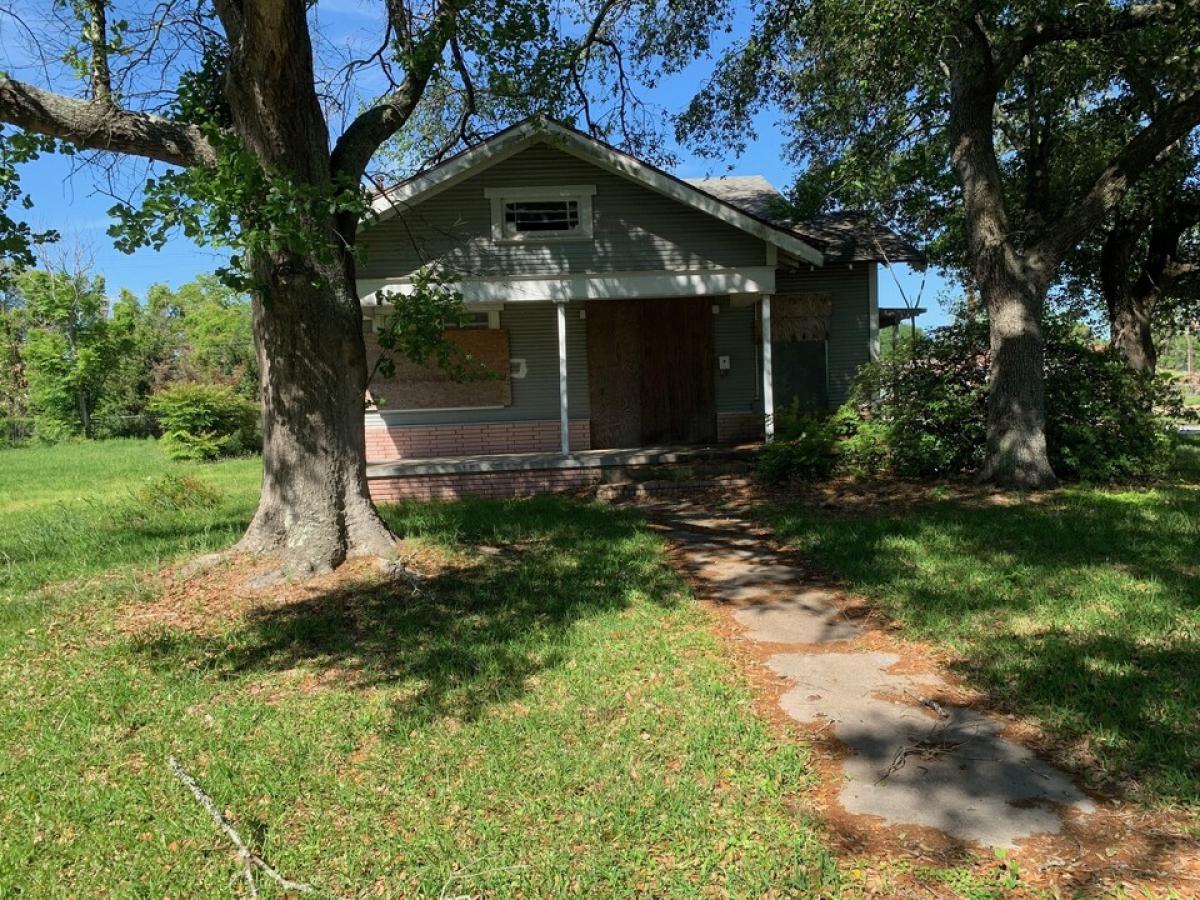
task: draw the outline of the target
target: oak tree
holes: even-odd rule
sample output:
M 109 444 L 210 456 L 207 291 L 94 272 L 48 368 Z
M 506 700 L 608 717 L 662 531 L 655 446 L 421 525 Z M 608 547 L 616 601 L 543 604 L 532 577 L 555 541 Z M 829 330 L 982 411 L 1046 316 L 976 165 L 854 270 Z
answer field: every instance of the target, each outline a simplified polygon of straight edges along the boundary
M 743 142 L 756 114 L 769 102 L 783 108 L 797 160 L 809 168 L 797 191 L 801 198 L 828 206 L 896 191 L 918 204 L 927 198 L 927 223 L 935 230 L 949 223 L 948 235 L 961 234 L 961 252 L 970 286 L 978 290 L 986 306 L 991 339 L 987 449 L 981 478 L 1012 488 L 1044 488 L 1057 483 L 1046 450 L 1041 322 L 1047 295 L 1072 251 L 1106 222 L 1140 177 L 1153 169 L 1200 124 L 1200 5 L 1194 0 L 1065 3 L 937 2 L 930 0 L 832 0 L 796 3 L 774 0 L 762 6 L 752 35 L 725 55 L 716 74 L 681 121 L 683 134 L 720 147 Z M 1111 153 L 1077 160 L 1072 144 L 1056 140 L 1065 118 L 1090 116 L 1123 105 L 1135 111 Z M 1128 102 L 1132 70 L 1147 71 L 1158 102 L 1153 110 Z M 1056 183 L 1054 175 L 1070 169 L 1073 177 Z
M 59 149 L 156 161 L 139 202 L 118 205 L 120 246 L 160 245 L 178 231 L 233 252 L 226 279 L 251 293 L 262 403 L 264 472 L 260 505 L 238 549 L 283 559 L 291 571 L 317 571 L 337 566 L 349 555 L 389 553 L 394 540 L 368 495 L 363 445 L 366 372 L 361 310 L 355 287 L 355 237 L 368 205 L 363 183 L 373 156 L 389 141 L 401 141 L 413 157 L 438 158 L 473 137 L 473 118 L 488 111 L 497 116 L 542 109 L 562 115 L 586 62 L 584 35 L 602 35 L 616 4 L 580 5 L 576 29 L 559 29 L 561 9 L 545 0 L 379 0 L 377 34 L 364 52 L 341 54 L 322 30 L 322 4 L 300 0 L 180 0 L 151 6 L 110 0 L 55 0 L 52 6 L 70 39 L 61 51 L 18 76 L 0 73 L 0 122 L 16 129 L 1 133 L 0 176 L 9 157 L 30 155 L 31 135 L 51 139 Z M 59 30 L 0 9 L 10 36 L 24 35 L 35 51 L 55 43 Z M 0 220 L 0 239 L 17 247 L 37 237 L 26 226 Z

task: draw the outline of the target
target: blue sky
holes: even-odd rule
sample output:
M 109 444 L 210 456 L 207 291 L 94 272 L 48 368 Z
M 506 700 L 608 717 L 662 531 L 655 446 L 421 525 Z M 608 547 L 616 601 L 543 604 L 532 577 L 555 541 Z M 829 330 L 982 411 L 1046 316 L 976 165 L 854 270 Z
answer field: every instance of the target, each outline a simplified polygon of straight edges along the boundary
M 161 281 L 176 287 L 202 273 L 211 272 L 224 258 L 178 234 L 162 251 L 143 249 L 128 255 L 116 250 L 105 232 L 110 222 L 107 212 L 114 200 L 96 190 L 93 172 L 86 168 L 74 172 L 71 159 L 48 155 L 24 167 L 21 182 L 36 204 L 26 217 L 36 228 L 55 228 L 66 240 L 89 248 L 97 271 L 105 277 L 110 295 L 125 287 L 143 296 L 148 286 Z M 769 112 L 759 116 L 757 138 L 749 143 L 744 155 L 720 162 L 698 158 L 683 148 L 674 148 L 680 161 L 674 172 L 682 178 L 722 174 L 727 165 L 737 174 L 761 174 L 777 187 L 785 190 L 797 173 L 784 151 L 784 140 Z M 904 306 L 899 282 L 911 303 L 920 295 L 920 305 L 931 311 L 919 320 L 924 327 L 943 323 L 947 319 L 941 304 L 954 289 L 933 272 L 922 274 L 898 265 L 893 274 L 881 269 L 879 281 L 881 306 Z M 709 64 L 702 60 L 678 75 L 663 79 L 653 91 L 643 91 L 643 98 L 669 112 L 680 111 L 706 73 Z M 371 18 L 363 14 L 370 5 L 351 0 L 327 0 L 318 7 L 322 12 L 322 25 L 333 35 L 349 41 L 372 26 Z

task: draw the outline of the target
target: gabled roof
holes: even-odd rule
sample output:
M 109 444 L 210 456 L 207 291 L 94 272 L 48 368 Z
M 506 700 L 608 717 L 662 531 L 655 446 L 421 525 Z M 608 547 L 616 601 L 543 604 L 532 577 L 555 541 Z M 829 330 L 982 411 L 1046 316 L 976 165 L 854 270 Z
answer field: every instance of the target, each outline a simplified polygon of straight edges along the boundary
M 535 117 L 515 125 L 419 174 L 379 193 L 371 204 L 380 219 L 388 218 L 405 207 L 412 206 L 537 143 L 548 143 L 557 148 L 723 221 L 769 243 L 807 263 L 821 265 L 824 261 L 820 240 L 799 233 L 787 225 L 779 223 L 646 163 L 584 133 L 541 117 Z
M 688 179 L 688 183 L 709 194 L 722 199 L 756 216 L 818 243 L 828 263 L 845 263 L 862 261 L 903 262 L 923 265 L 926 261 L 922 253 L 911 243 L 862 212 L 848 211 L 828 214 L 802 221 L 792 220 L 788 202 L 764 177 L 755 176 L 728 176 L 720 178 Z

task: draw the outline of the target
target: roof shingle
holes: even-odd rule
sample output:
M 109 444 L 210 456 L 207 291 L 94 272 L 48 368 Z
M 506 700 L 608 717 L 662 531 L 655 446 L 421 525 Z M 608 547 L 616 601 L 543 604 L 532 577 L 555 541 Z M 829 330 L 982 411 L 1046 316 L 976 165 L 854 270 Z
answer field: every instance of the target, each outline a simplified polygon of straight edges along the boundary
M 845 263 L 861 261 L 902 262 L 924 265 L 924 255 L 910 242 L 862 211 L 849 211 L 826 214 L 806 221 L 792 221 L 786 199 L 761 175 L 684 179 L 690 184 L 700 190 L 739 208 L 751 215 L 792 231 L 799 236 L 813 241 L 820 247 L 828 262 Z

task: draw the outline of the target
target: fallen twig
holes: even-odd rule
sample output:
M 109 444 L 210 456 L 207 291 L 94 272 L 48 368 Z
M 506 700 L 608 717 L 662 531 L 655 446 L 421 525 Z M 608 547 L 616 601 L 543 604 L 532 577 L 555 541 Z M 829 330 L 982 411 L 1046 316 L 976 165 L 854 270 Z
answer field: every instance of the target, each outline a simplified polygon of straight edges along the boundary
M 427 576 L 408 566 L 408 559 L 400 559 L 396 560 L 386 560 L 381 563 L 381 569 L 387 576 L 396 581 L 403 581 L 410 589 L 414 598 L 421 596 L 424 592 L 424 583 L 428 580 Z
M 977 734 L 973 733 L 960 740 L 948 739 L 946 735 L 950 725 L 945 722 L 938 722 L 932 726 L 927 736 L 911 745 L 901 747 L 897 752 L 892 762 L 875 783 L 877 786 L 904 767 L 909 756 L 917 755 L 926 760 L 933 760 L 946 753 L 955 752 L 975 738 Z
M 936 701 L 922 696 L 905 689 L 904 694 L 912 698 L 922 705 L 930 709 L 941 719 L 946 719 L 950 718 L 950 714 Z
M 247 889 L 252 897 L 257 897 L 258 893 L 254 871 L 256 867 L 286 890 L 303 893 L 316 893 L 316 888 L 306 883 L 293 881 L 285 877 L 247 846 L 237 831 L 226 818 L 212 798 L 202 789 L 198 783 L 186 770 L 173 754 L 168 759 L 168 765 L 178 780 L 189 789 L 195 798 L 205 809 L 234 845 L 243 867 L 242 875 L 247 885 Z

